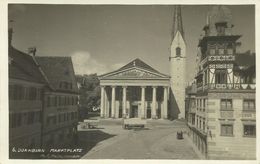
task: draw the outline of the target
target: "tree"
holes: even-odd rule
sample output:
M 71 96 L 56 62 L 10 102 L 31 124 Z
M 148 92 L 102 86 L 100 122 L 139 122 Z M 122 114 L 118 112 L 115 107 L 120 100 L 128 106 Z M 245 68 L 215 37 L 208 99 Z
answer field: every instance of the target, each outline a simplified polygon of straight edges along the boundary
M 79 103 L 80 105 L 80 111 L 81 115 L 84 115 L 81 117 L 86 117 L 86 114 L 90 112 L 92 112 L 93 107 L 99 107 L 100 105 L 100 87 L 99 80 L 97 74 L 91 74 L 89 75 L 77 75 L 76 77 L 77 81 L 80 85 L 79 91 L 80 97 Z

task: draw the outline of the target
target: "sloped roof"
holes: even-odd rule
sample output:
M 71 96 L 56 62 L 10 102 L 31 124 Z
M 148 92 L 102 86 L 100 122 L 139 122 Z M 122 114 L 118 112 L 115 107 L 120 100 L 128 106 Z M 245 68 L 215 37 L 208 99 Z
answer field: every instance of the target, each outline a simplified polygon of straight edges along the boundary
M 125 71 L 123 70 L 128 70 L 136 68 L 142 69 L 146 71 L 148 71 L 152 73 L 158 74 L 165 77 L 169 77 L 170 76 L 161 73 L 141 60 L 138 58 L 135 59 L 124 66 L 120 68 L 119 69 L 112 72 L 107 73 L 99 76 L 100 77 L 107 76 L 105 75 L 112 74 L 118 72 Z
M 9 78 L 14 78 L 28 81 L 40 83 L 46 83 L 46 81 L 43 76 L 38 67 L 36 62 L 34 61 L 33 57 L 12 47 L 10 47 L 9 50 L 9 56 L 10 60 L 9 67 Z
M 49 81 L 51 86 L 56 90 L 63 91 L 65 91 L 78 92 L 77 84 L 76 80 L 73 66 L 72 62 L 71 57 L 49 57 L 37 56 L 36 59 L 42 69 Z M 64 88 L 60 87 L 60 85 L 63 81 L 64 82 L 72 84 L 72 88 Z
M 138 58 L 136 58 L 136 59 L 130 62 L 124 66 L 118 69 L 117 71 L 124 70 L 129 68 L 136 67 L 140 68 L 153 72 L 160 73 L 160 72 L 156 70 L 147 64 L 143 62 L 143 61 Z
M 180 5 L 176 5 L 174 8 L 173 24 L 172 35 L 172 40 L 173 40 L 175 36 L 178 31 L 180 32 L 184 40 L 185 40 L 183 27 L 182 18 L 181 11 L 181 7 Z

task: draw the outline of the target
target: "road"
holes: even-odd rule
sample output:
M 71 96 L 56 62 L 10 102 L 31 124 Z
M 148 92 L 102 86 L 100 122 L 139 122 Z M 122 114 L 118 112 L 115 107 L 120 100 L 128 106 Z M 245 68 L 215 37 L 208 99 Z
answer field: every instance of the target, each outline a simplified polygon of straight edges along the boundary
M 187 127 L 184 122 L 177 121 L 159 120 L 150 121 L 145 129 L 137 129 L 125 130 L 121 127 L 120 123 L 110 123 L 108 119 L 108 121 L 103 121 L 100 126 L 103 133 L 113 136 L 107 139 L 103 140 L 99 142 L 89 151 L 81 158 L 86 159 L 188 159 L 199 159 L 199 158 L 188 141 L 186 135 L 184 135 L 184 139 L 180 140 L 176 139 L 176 135 L 177 131 L 185 131 Z M 84 141 L 84 138 L 80 139 Z

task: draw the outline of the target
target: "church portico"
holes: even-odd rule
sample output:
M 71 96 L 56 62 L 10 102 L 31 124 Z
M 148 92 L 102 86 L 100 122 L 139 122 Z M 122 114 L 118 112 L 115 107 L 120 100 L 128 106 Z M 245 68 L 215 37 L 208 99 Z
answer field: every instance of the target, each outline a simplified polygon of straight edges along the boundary
M 106 74 L 100 76 L 101 95 L 100 114 L 101 118 L 134 118 L 151 119 L 149 118 L 158 119 L 168 119 L 168 100 L 169 96 L 168 93 L 170 81 L 169 80 L 169 76 L 162 74 L 155 70 L 151 67 L 143 62 L 139 59 L 136 59 L 125 66 L 116 71 Z
M 100 116 L 104 118 L 134 118 L 151 119 L 149 118 L 158 119 L 167 119 L 168 113 L 168 86 L 143 86 L 145 85 L 139 86 L 118 86 L 114 85 L 110 86 L 106 85 L 101 85 L 101 107 Z

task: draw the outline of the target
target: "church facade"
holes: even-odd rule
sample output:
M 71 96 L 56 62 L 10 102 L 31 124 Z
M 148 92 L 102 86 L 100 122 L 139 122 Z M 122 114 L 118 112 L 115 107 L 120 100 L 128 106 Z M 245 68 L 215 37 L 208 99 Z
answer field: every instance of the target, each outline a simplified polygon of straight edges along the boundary
M 135 59 L 123 67 L 113 72 L 108 73 L 100 76 L 101 94 L 101 117 L 108 118 L 164 118 L 168 118 L 168 103 L 169 81 L 170 77 L 157 71 L 139 59 Z
M 173 26 L 171 42 L 171 54 L 169 58 L 170 72 L 170 76 L 161 73 L 144 62 L 140 59 L 136 59 L 119 69 L 115 71 L 99 76 L 101 89 L 101 95 L 100 116 L 103 118 L 134 118 L 136 117 L 145 119 L 148 118 L 156 119 L 181 118 L 185 118 L 185 73 L 186 51 L 186 46 L 184 38 L 184 32 L 182 23 L 181 10 L 181 6 L 175 6 L 173 20 Z

